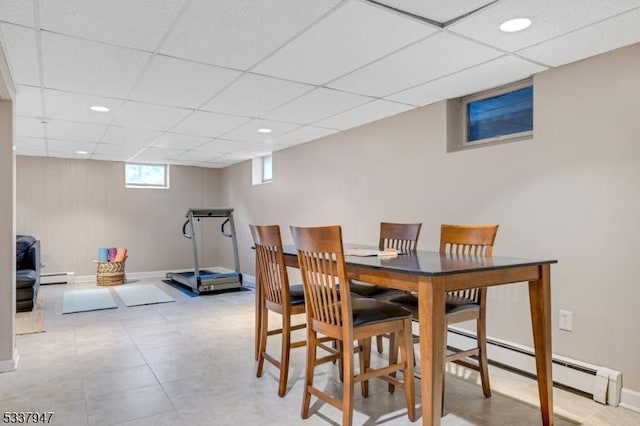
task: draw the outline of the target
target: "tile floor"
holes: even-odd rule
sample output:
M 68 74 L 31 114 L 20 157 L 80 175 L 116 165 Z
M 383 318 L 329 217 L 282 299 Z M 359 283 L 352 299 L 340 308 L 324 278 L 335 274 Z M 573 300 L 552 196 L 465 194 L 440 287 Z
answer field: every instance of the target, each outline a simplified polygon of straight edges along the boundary
M 312 416 L 304 421 L 299 416 L 303 381 L 304 349 L 293 350 L 288 394 L 283 399 L 277 396 L 277 370 L 268 364 L 263 378 L 256 378 L 253 345 L 254 291 L 190 297 L 159 280 L 143 280 L 161 287 L 177 301 L 171 303 L 127 308 L 112 290 L 119 309 L 61 315 L 64 289 L 96 288 L 94 284 L 52 285 L 40 287 L 45 313 L 46 333 L 18 336 L 16 342 L 21 358 L 18 371 L 0 374 L 0 411 L 54 411 L 53 425 L 237 425 L 334 425 L 340 423 L 340 412 L 327 404 L 312 402 Z M 495 368 L 490 369 L 493 398 L 483 399 L 476 372 L 452 366 L 446 380 L 444 425 L 540 425 L 536 385 L 532 380 Z M 555 390 L 556 425 L 640 425 L 640 414 L 603 405 L 561 390 Z M 389 395 L 385 383 L 372 381 L 370 398 L 362 399 L 356 389 L 354 425 L 408 425 L 402 390 Z M 334 365 L 328 364 L 318 373 L 316 381 L 329 390 L 340 390 Z M 277 351 L 278 345 L 275 337 L 272 347 Z

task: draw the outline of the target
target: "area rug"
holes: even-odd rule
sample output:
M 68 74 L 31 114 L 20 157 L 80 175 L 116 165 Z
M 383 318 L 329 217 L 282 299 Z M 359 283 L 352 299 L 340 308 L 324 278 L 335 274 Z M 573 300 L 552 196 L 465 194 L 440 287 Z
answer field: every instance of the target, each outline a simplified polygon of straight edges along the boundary
M 15 331 L 16 335 L 21 335 L 45 332 L 44 321 L 44 313 L 42 303 L 39 296 L 32 311 L 26 312 L 17 312 L 16 315 Z
M 114 287 L 115 290 L 123 301 L 128 307 L 133 306 L 145 305 L 163 303 L 174 302 L 174 299 L 153 284 L 127 284 L 122 286 Z
M 117 305 L 108 289 L 90 289 L 84 290 L 65 291 L 63 301 L 63 314 L 117 308 Z

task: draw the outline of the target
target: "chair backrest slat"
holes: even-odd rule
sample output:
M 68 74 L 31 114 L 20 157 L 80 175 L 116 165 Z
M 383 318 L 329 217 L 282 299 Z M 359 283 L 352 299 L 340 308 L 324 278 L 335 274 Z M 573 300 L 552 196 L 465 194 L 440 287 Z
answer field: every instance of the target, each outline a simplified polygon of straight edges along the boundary
M 404 252 L 414 251 L 417 247 L 417 242 L 420 232 L 422 224 L 420 223 L 403 224 L 382 222 L 380 225 L 379 250 L 383 250 L 388 248 L 392 248 Z
M 448 253 L 462 256 L 466 255 L 479 256 L 491 256 L 495 239 L 499 225 L 492 224 L 486 225 L 459 225 L 443 224 L 441 227 L 440 253 Z M 481 292 L 477 288 L 468 290 L 451 292 L 449 294 L 454 296 L 468 299 L 480 303 Z
M 253 238 L 256 252 L 257 266 L 260 282 L 265 299 L 275 304 L 282 305 L 287 305 L 290 298 L 290 293 L 289 286 L 281 240 L 280 230 L 278 225 L 269 225 L 263 226 L 253 225 L 249 225 Z
M 349 289 L 344 262 L 341 231 L 340 226 L 334 226 L 307 228 L 291 226 L 291 228 L 298 255 L 303 281 L 308 319 L 317 321 L 338 327 L 351 326 L 351 307 Z

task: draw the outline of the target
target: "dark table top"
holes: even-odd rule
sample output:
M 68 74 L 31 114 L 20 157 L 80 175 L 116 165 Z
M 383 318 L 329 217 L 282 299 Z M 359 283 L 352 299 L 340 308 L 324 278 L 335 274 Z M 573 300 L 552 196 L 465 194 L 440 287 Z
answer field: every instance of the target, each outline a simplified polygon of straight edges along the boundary
M 384 269 L 404 272 L 421 275 L 438 276 L 469 272 L 475 272 L 517 267 L 557 263 L 557 260 L 541 259 L 534 260 L 508 257 L 444 254 L 434 251 L 419 250 L 414 252 L 399 255 L 395 257 L 361 256 L 345 256 L 345 261 L 347 265 L 367 266 L 376 269 Z M 294 245 L 284 245 L 283 250 L 286 255 L 298 256 Z M 354 244 L 345 244 L 345 249 L 354 248 L 377 249 L 377 247 Z

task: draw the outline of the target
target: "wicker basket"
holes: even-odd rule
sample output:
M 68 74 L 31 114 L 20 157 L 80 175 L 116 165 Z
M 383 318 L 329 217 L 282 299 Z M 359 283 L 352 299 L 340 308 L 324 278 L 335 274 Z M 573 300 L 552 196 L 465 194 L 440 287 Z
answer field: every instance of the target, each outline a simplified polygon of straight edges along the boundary
M 124 284 L 125 277 L 124 276 L 125 266 L 125 262 L 97 262 L 97 285 L 104 286 L 119 285 Z

